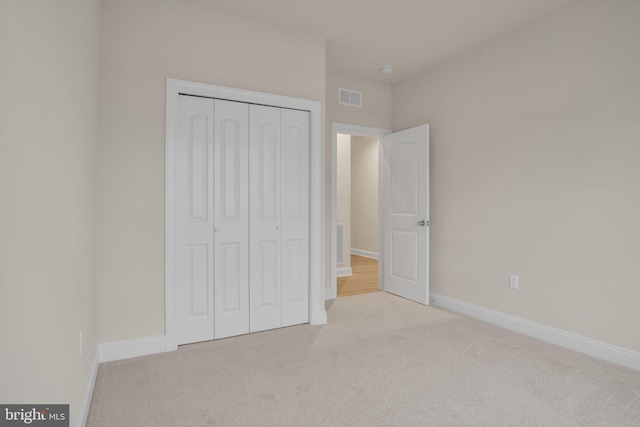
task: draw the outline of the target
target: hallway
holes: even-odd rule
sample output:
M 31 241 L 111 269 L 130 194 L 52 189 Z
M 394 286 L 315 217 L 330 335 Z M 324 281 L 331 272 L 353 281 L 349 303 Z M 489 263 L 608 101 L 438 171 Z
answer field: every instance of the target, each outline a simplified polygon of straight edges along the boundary
M 337 277 L 337 295 L 338 297 L 362 294 L 374 292 L 378 292 L 378 260 L 352 254 L 351 256 L 352 276 Z

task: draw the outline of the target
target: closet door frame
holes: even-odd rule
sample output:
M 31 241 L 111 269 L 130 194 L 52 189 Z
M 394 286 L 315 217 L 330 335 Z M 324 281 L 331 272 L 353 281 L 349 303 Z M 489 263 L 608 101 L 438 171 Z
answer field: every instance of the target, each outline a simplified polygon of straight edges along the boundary
M 308 111 L 310 122 L 310 146 L 309 231 L 309 325 L 327 324 L 327 314 L 324 308 L 324 284 L 320 279 L 322 272 L 321 260 L 323 251 L 321 242 L 322 218 L 321 196 L 322 188 L 321 160 L 322 156 L 321 141 L 321 105 L 319 101 L 291 97 L 168 78 L 166 82 L 166 130 L 165 153 L 165 351 L 177 351 L 176 294 L 176 184 L 175 156 L 178 116 L 178 99 L 181 94 L 270 106 L 298 110 Z

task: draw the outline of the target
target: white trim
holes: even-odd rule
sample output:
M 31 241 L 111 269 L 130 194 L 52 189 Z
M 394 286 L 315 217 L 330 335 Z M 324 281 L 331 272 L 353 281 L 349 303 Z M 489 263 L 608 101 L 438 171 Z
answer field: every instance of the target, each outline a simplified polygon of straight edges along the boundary
M 165 336 L 150 337 L 98 344 L 99 362 L 101 363 L 137 357 L 161 353 L 166 352 L 166 344 Z
M 314 325 L 326 324 L 327 316 L 324 306 L 323 293 L 326 284 L 321 282 L 322 270 L 321 257 L 323 252 L 321 239 L 322 233 L 322 178 L 321 103 L 317 101 L 193 82 L 176 79 L 166 78 L 166 126 L 165 169 L 165 335 L 166 351 L 177 350 L 176 328 L 175 249 L 175 136 L 178 110 L 177 106 L 179 93 L 293 109 L 309 111 L 310 115 L 310 213 L 309 224 L 310 228 L 309 245 L 309 324 Z
M 311 318 L 310 317 L 309 325 L 311 326 L 315 326 L 327 324 L 328 319 L 327 316 L 327 312 L 324 308 L 324 301 L 323 304 L 323 308 L 321 311 L 317 311 L 316 316 L 317 317 Z
M 382 154 L 381 141 L 384 136 L 391 133 L 392 130 L 333 122 L 331 129 L 332 136 L 331 153 L 331 216 L 330 220 L 331 234 L 330 279 L 329 286 L 326 290 L 325 295 L 325 299 L 333 299 L 337 298 L 337 267 L 336 263 L 337 247 L 336 221 L 337 215 L 337 133 L 375 138 L 379 139 L 379 159 L 382 160 Z M 378 243 L 379 253 L 383 254 L 382 237 L 382 214 L 383 198 L 381 181 L 382 177 L 382 166 L 383 162 L 379 160 L 379 183 L 378 187 L 379 193 L 379 234 Z M 378 267 L 379 287 L 383 290 L 383 271 L 382 260 L 379 258 Z
M 378 253 L 359 249 L 353 248 L 351 248 L 351 254 L 369 258 L 378 260 Z
M 336 269 L 336 273 L 337 277 L 344 277 L 351 276 L 353 275 L 352 268 L 350 267 L 339 267 Z
M 337 298 L 337 295 L 334 295 L 331 288 L 326 288 L 325 291 L 325 300 L 333 300 Z
M 430 293 L 431 302 L 437 307 L 487 322 L 563 347 L 632 369 L 640 371 L 640 353 L 558 329 L 479 306 L 433 293 Z
M 175 170 L 175 138 L 177 130 L 178 98 L 178 89 L 171 80 L 167 78 L 166 87 L 166 118 L 165 167 L 165 281 L 165 337 L 166 351 L 172 351 L 177 350 L 176 321 L 176 298 L 175 294 L 176 262 L 176 207 Z
M 97 346 L 96 346 L 93 359 L 91 368 L 85 389 L 85 391 L 81 407 L 78 416 L 76 425 L 79 427 L 84 427 L 88 418 L 91 402 L 96 380 L 98 371 L 99 363 L 99 354 Z
M 384 291 L 384 249 L 384 214 L 385 210 L 384 187 L 385 166 L 383 146 L 383 137 L 378 138 L 378 198 L 378 288 L 382 291 Z

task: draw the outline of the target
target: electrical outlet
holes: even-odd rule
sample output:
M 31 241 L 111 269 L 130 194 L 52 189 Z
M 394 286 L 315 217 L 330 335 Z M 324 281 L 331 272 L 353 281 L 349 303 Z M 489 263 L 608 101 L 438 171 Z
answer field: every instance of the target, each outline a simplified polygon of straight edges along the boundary
M 81 356 L 83 353 L 83 335 L 82 330 L 80 330 L 79 337 L 79 352 Z
M 517 275 L 511 274 L 509 276 L 509 286 L 511 289 L 518 290 L 519 288 L 519 278 Z

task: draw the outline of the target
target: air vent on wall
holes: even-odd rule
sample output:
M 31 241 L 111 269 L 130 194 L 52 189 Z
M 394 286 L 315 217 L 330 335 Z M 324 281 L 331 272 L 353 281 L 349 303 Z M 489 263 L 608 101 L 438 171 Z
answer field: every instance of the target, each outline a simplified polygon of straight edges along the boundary
M 338 91 L 338 99 L 340 104 L 353 106 L 358 107 L 362 107 L 362 93 L 357 91 L 339 88 Z

